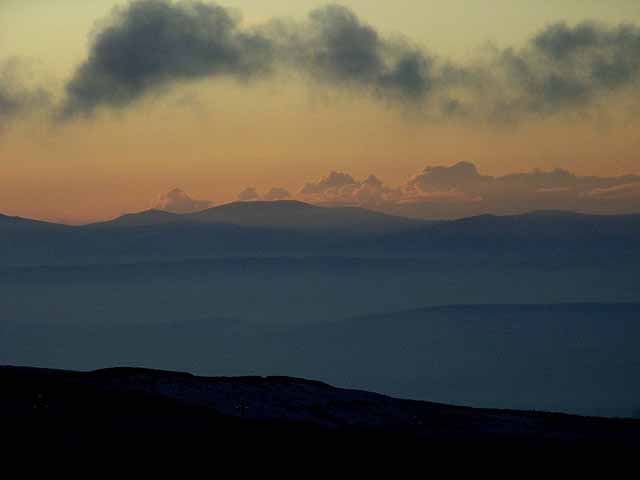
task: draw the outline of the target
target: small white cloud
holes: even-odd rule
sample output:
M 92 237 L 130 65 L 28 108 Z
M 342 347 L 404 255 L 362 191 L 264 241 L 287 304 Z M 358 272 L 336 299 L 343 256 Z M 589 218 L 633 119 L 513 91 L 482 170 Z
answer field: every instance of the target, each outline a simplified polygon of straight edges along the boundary
M 357 181 L 350 174 L 333 171 L 328 175 L 315 182 L 308 183 L 301 189 L 299 196 L 304 200 L 319 203 L 334 205 L 380 207 L 397 202 L 402 198 L 402 190 L 386 187 L 383 182 L 373 174 L 363 181 Z
M 300 194 L 303 195 L 321 195 L 333 189 L 341 189 L 345 187 L 357 185 L 357 183 L 351 175 L 342 172 L 332 171 L 330 174 L 315 182 L 308 183 L 301 189 Z
M 410 192 L 416 193 L 439 192 L 449 192 L 453 190 L 463 190 L 475 187 L 479 185 L 491 182 L 494 179 L 479 174 L 475 165 L 468 162 L 460 162 L 450 167 L 442 166 L 431 166 L 427 167 L 419 174 L 410 179 L 406 188 Z
M 287 199 L 291 197 L 291 193 L 287 190 L 283 188 L 275 187 L 268 192 L 262 197 L 268 201 L 272 201 L 283 200 Z
M 174 213 L 189 213 L 197 211 L 204 210 L 213 206 L 213 203 L 209 201 L 195 200 L 190 197 L 183 191 L 177 188 L 158 197 L 153 203 L 152 208 L 158 210 L 166 211 Z
M 238 199 L 241 201 L 252 201 L 259 200 L 260 196 L 257 191 L 256 188 L 252 187 L 248 187 L 241 191 L 238 195 Z

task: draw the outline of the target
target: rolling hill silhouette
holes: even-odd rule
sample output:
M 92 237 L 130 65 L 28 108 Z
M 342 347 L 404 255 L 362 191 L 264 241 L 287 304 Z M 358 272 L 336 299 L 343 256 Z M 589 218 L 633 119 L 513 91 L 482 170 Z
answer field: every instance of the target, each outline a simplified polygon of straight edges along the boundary
M 565 253 L 587 248 L 597 249 L 615 247 L 624 250 L 635 250 L 635 245 L 640 239 L 640 215 L 589 215 L 570 212 L 540 211 L 526 214 L 506 216 L 484 215 L 434 223 L 412 231 L 384 234 L 358 246 L 364 250 L 417 252 L 429 249 L 461 249 L 484 251 L 506 250 L 511 252 L 537 250 L 559 250 Z
M 175 223 L 187 223 L 190 221 L 179 214 L 153 209 L 137 213 L 126 214 L 110 221 L 100 222 L 89 225 L 89 227 L 113 228 L 151 226 Z
M 597 446 L 611 448 L 632 447 L 640 438 L 640 421 L 600 419 L 536 412 L 474 409 L 434 403 L 400 400 L 369 392 L 341 389 L 319 382 L 287 377 L 199 377 L 183 373 L 131 368 L 115 368 L 84 373 L 79 372 L 9 367 L 0 367 L 3 394 L 0 398 L 0 412 L 5 438 L 11 438 L 14 449 L 28 448 L 29 452 L 61 448 L 88 449 L 107 448 L 111 452 L 132 448 L 136 451 L 202 452 L 239 450 L 246 454 L 276 447 L 332 448 L 367 451 L 373 447 L 410 446 L 545 447 Z
M 572 303 L 568 304 L 492 305 L 452 305 L 347 318 L 338 317 L 322 322 L 305 322 L 303 318 L 294 324 L 282 324 L 278 318 L 260 322 L 212 315 L 204 319 L 186 309 L 171 320 L 143 319 L 137 314 L 98 321 L 82 317 L 78 320 L 5 322 L 0 331 L 0 362 L 56 368 L 72 368 L 80 364 L 91 369 L 120 364 L 220 375 L 284 375 L 319 379 L 337 385 L 373 390 L 405 398 L 421 399 L 479 407 L 534 409 L 591 415 L 626 417 L 635 415 L 640 405 L 640 387 L 635 380 L 640 374 L 640 365 L 636 339 L 640 337 L 640 303 Z M 286 301 L 286 291 L 279 299 Z
M 154 210 L 125 215 L 111 221 L 81 226 L 67 226 L 12 217 L 1 217 L 0 265 L 153 261 L 232 256 L 336 255 L 345 256 L 426 256 L 451 255 L 458 251 L 474 255 L 511 255 L 536 258 L 552 255 L 557 257 L 581 255 L 579 262 L 604 250 L 626 258 L 637 257 L 637 245 L 640 240 L 640 215 L 586 215 L 567 212 L 540 212 L 509 216 L 486 215 L 448 221 L 430 222 L 387 215 L 358 208 L 333 208 L 316 206 L 294 201 L 271 202 L 237 202 L 194 213 L 178 214 Z
M 212 208 L 207 210 L 188 215 L 190 219 L 211 223 L 231 223 L 236 225 L 275 228 L 323 230 L 346 230 L 366 232 L 387 232 L 395 230 L 402 230 L 420 225 L 425 222 L 385 214 L 355 207 L 339 207 L 331 208 L 316 206 L 297 201 L 277 201 L 273 202 L 239 202 Z
M 275 201 L 235 202 L 192 213 L 179 214 L 155 210 L 150 210 L 134 214 L 127 214 L 110 221 L 93 224 L 105 227 L 147 226 L 173 223 L 226 224 L 245 227 L 278 228 L 293 230 L 346 230 L 368 232 L 388 232 L 422 225 L 427 222 L 389 215 L 355 207 L 321 207 L 297 201 L 285 200 Z
M 0 214 L 0 231 L 4 232 L 19 231 L 24 231 L 28 230 L 35 231 L 44 231 L 48 230 L 53 231 L 53 230 L 58 231 L 68 228 L 72 228 L 65 225 L 41 221 L 24 218 L 16 216 L 9 216 Z

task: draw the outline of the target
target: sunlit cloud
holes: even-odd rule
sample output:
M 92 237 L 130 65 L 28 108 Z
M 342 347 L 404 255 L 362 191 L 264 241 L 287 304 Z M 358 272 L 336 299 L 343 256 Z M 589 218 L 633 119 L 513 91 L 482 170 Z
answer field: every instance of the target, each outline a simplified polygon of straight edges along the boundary
M 238 195 L 238 200 L 243 201 L 253 201 L 260 200 L 260 196 L 255 187 L 250 187 L 243 189 Z
M 474 164 L 467 162 L 461 162 L 448 166 L 429 166 L 409 179 L 406 184 L 396 187 L 388 186 L 373 174 L 361 182 L 348 174 L 334 171 L 315 182 L 308 182 L 300 190 L 296 198 L 318 204 L 337 206 L 357 206 L 388 212 L 428 218 L 433 217 L 458 217 L 483 213 L 515 213 L 535 210 L 556 209 L 608 213 L 637 211 L 640 207 L 640 177 L 631 175 L 618 177 L 589 177 L 579 176 L 562 169 L 546 171 L 537 170 L 500 176 L 482 175 Z
M 213 206 L 213 202 L 202 200 L 193 200 L 190 196 L 180 189 L 176 188 L 166 193 L 161 195 L 152 203 L 151 208 L 158 210 L 166 211 L 174 213 L 189 213 L 207 209 Z

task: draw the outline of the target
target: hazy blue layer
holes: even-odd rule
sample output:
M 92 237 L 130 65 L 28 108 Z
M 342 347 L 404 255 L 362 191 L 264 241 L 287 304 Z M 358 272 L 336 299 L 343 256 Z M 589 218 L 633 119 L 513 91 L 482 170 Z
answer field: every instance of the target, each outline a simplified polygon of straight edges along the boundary
M 579 265 L 539 265 L 505 262 L 501 264 L 469 255 L 450 259 L 376 259 L 323 258 L 229 259 L 177 263 L 0 269 L 0 310 L 3 320 L 21 323 L 78 324 L 114 323 L 147 324 L 190 321 L 224 317 L 262 324 L 304 324 L 334 321 L 353 316 L 451 304 L 597 302 L 640 302 L 640 284 L 636 281 L 637 269 L 634 263 Z
M 340 385 L 374 390 L 403 397 L 489 407 L 541 409 L 604 415 L 633 415 L 640 407 L 639 305 L 540 305 L 561 302 L 628 302 L 640 299 L 633 265 L 562 268 L 523 266 L 452 265 L 448 268 L 416 260 L 308 259 L 242 259 L 168 264 L 19 269 L 2 270 L 0 277 L 2 322 L 0 326 L 0 363 L 82 369 L 127 365 L 180 370 L 212 375 L 277 374 L 314 378 Z M 464 307 L 398 313 L 348 320 L 344 318 L 376 312 L 391 312 L 448 303 L 469 304 L 536 304 L 540 306 Z

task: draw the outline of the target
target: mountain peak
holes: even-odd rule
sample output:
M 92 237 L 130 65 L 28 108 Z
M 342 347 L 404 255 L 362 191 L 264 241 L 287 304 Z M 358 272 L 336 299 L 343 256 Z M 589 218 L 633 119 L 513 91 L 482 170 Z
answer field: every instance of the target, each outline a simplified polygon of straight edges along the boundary
M 294 200 L 280 200 L 276 201 L 258 201 L 236 202 L 216 207 L 187 216 L 191 219 L 199 222 L 210 223 L 225 223 L 253 227 L 284 228 L 295 230 L 338 230 L 345 231 L 359 229 L 369 231 L 392 231 L 400 227 L 404 228 L 416 222 L 405 218 L 370 211 L 365 209 L 352 207 L 331 207 L 314 205 Z
M 95 226 L 116 226 L 120 227 L 143 226 L 147 226 L 170 223 L 181 221 L 182 216 L 178 214 L 156 209 L 151 209 L 140 212 L 124 214 L 110 221 L 93 224 Z
M 319 208 L 314 205 L 300 201 L 294 200 L 278 200 L 272 201 L 257 200 L 253 201 L 240 201 L 234 202 L 213 208 L 221 208 L 233 206 L 242 206 L 248 208 Z

